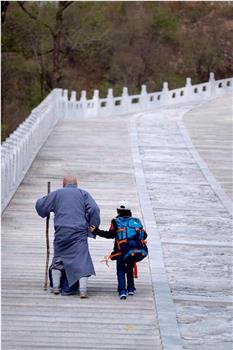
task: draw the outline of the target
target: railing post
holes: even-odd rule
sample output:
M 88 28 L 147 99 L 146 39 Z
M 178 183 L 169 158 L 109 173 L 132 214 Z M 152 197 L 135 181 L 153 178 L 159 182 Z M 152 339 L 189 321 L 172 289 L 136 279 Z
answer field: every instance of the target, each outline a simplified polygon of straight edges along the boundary
M 186 79 L 185 91 L 184 93 L 185 97 L 185 101 L 187 102 L 191 100 L 193 96 L 192 89 L 191 79 L 192 78 L 188 77 Z
M 7 192 L 6 183 L 6 179 L 7 177 L 5 156 L 3 152 L 3 148 L 1 151 L 1 189 L 2 201 L 5 197 Z
M 54 109 L 55 119 L 61 119 L 63 117 L 62 112 L 62 89 L 58 88 L 57 88 L 53 90 L 54 99 L 53 103 L 54 105 Z
M 68 115 L 68 91 L 69 90 L 65 89 L 63 91 L 63 113 L 65 119 Z
M 168 84 L 169 83 L 165 82 L 163 84 L 162 95 L 161 93 L 162 101 L 162 105 L 167 105 L 169 102 L 169 93 Z
M 147 100 L 148 95 L 147 94 L 147 90 L 146 85 L 142 85 L 141 87 L 140 100 L 140 106 L 142 109 L 143 110 L 147 110 L 148 105 Z
M 80 107 L 82 112 L 80 112 L 84 118 L 85 117 L 87 116 L 87 104 L 86 91 L 84 90 L 82 91 L 81 92 L 80 103 Z
M 127 87 L 123 87 L 122 98 L 122 103 L 121 101 L 122 106 L 122 110 L 125 110 L 123 111 L 128 112 L 129 106 L 129 100 L 128 89 Z
M 23 169 L 22 164 L 23 166 L 23 160 L 22 162 L 23 156 L 23 140 L 24 140 L 22 136 L 24 136 L 19 132 L 15 131 L 16 137 L 18 138 L 19 150 L 19 154 L 18 171 L 18 172 L 19 177 Z
M 71 99 L 69 99 L 73 102 L 76 102 L 76 91 L 72 91 L 71 94 Z
M 1 199 L 2 207 L 4 204 L 4 200 L 7 198 L 8 194 L 8 190 L 9 172 L 9 157 L 7 157 L 7 152 L 5 147 L 3 146 L 1 150 L 1 175 L 2 173 L 1 180 Z
M 107 101 L 107 113 L 109 114 L 113 114 L 114 112 L 114 101 L 113 90 L 111 87 L 109 90 L 108 88 Z
M 71 105 L 70 112 L 70 117 L 76 117 L 76 108 L 75 110 L 76 102 L 76 91 L 71 91 L 71 95 L 70 104 Z
M 216 84 L 215 77 L 213 72 L 211 72 L 209 78 L 210 95 L 210 98 L 214 98 L 216 95 Z
M 93 107 L 92 112 L 94 113 L 90 113 L 93 115 L 91 116 L 97 117 L 99 114 L 99 90 L 95 89 L 97 90 L 94 90 L 93 99 L 92 98 Z
M 228 91 L 233 93 L 233 78 L 231 78 L 230 80 L 229 78 L 230 84 L 230 86 L 228 86 Z

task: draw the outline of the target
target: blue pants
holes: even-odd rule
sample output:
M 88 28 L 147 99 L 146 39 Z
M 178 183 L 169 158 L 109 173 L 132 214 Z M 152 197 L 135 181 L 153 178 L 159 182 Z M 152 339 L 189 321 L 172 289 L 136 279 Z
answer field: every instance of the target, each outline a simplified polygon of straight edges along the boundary
M 135 290 L 134 281 L 134 273 L 133 269 L 134 265 L 134 261 L 132 260 L 127 261 L 127 263 L 124 261 L 122 257 L 121 257 L 116 260 L 116 264 L 118 283 L 118 292 L 126 291 L 126 289 L 133 289 Z M 126 275 L 127 277 L 127 288 L 126 287 Z

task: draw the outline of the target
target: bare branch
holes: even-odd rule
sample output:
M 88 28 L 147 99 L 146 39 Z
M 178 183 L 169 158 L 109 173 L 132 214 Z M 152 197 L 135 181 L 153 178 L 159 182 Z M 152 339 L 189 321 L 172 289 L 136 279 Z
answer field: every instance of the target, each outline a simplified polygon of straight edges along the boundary
M 20 7 L 30 18 L 39 22 L 43 25 L 48 29 L 49 29 L 49 30 L 53 37 L 55 33 L 54 32 L 52 28 L 46 23 L 45 23 L 42 21 L 36 16 L 32 13 L 27 10 L 25 6 L 23 1 L 19 1 L 17 2 Z
M 54 50 L 55 49 L 51 49 L 49 50 L 48 50 L 44 52 L 40 53 L 42 52 L 38 53 L 38 56 L 42 56 L 47 55 L 53 52 Z
M 72 6 L 73 1 L 65 1 L 61 3 L 65 3 L 64 4 L 63 10 L 64 10 L 70 6 L 71 4 Z

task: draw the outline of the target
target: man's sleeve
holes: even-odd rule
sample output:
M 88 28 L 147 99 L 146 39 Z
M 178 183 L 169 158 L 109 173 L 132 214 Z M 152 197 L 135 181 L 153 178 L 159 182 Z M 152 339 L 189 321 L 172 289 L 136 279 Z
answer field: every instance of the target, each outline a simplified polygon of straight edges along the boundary
M 38 215 L 42 217 L 42 218 L 47 217 L 50 212 L 54 211 L 54 201 L 56 193 L 55 192 L 51 192 L 46 196 L 37 200 L 36 205 L 35 207 L 38 214 Z
M 89 225 L 93 225 L 97 227 L 99 227 L 100 223 L 100 210 L 94 199 L 92 197 L 88 192 L 84 192 L 85 210 L 86 218 L 88 222 Z

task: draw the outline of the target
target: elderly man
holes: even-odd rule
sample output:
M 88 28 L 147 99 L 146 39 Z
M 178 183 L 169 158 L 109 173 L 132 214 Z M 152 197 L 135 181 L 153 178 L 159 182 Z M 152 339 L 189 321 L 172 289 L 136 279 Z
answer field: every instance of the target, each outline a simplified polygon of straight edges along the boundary
M 79 285 L 80 298 L 87 298 L 87 278 L 92 275 L 96 275 L 89 251 L 88 244 L 89 226 L 94 225 L 98 227 L 100 223 L 99 208 L 94 200 L 88 192 L 77 187 L 77 178 L 73 176 L 68 176 L 63 179 L 63 188 L 58 189 L 50 193 L 46 196 L 37 200 L 36 205 L 37 212 L 42 218 L 46 217 L 50 212 L 54 212 L 54 226 L 55 230 L 54 245 L 54 255 L 50 271 L 50 281 L 54 294 L 59 294 L 61 289 L 63 295 L 77 294 L 78 286 Z

